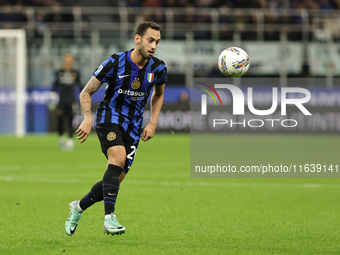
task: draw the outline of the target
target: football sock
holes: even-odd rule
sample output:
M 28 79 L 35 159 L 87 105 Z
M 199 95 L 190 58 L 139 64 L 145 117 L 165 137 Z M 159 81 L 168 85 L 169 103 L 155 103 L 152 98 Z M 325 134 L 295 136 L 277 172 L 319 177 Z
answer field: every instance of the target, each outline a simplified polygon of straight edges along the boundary
M 82 198 L 79 203 L 79 205 L 82 210 L 86 210 L 87 208 L 91 206 L 95 203 L 103 200 L 103 194 L 102 181 L 100 181 L 94 185 L 89 193 Z
M 102 189 L 104 202 L 105 211 L 105 215 L 109 215 L 115 211 L 115 205 L 120 185 L 120 181 L 119 177 L 121 173 L 124 170 L 120 167 L 115 165 L 109 164 L 107 169 L 103 177 L 103 191 Z

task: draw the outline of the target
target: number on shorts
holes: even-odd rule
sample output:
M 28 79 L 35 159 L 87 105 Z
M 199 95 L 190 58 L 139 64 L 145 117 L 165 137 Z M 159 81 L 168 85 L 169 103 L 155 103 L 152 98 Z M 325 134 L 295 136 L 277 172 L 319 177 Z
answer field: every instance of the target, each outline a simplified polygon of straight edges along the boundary
M 136 152 L 136 146 L 133 145 L 130 147 L 132 151 L 127 155 L 127 159 L 132 160 L 133 160 L 135 152 Z

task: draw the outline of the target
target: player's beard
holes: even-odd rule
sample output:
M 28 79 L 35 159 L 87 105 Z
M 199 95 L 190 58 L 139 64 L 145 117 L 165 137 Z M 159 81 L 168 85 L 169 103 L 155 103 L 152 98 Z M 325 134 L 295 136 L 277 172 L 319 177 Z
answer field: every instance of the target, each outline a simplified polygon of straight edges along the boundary
M 145 59 L 149 59 L 153 57 L 149 55 L 148 54 L 148 50 L 146 50 L 142 42 L 140 44 L 139 51 L 140 55 Z

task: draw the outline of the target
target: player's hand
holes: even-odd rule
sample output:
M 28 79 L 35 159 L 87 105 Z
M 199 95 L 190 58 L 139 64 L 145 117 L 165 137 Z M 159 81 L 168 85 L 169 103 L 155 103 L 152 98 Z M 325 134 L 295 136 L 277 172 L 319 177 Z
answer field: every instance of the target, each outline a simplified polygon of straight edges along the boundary
M 79 142 L 82 143 L 86 140 L 90 133 L 92 128 L 92 117 L 90 118 L 85 118 L 84 120 L 79 127 L 75 132 L 78 136 L 77 139 L 82 141 Z
M 142 139 L 144 142 L 150 139 L 154 136 L 156 128 L 156 125 L 149 123 L 143 130 L 142 135 Z

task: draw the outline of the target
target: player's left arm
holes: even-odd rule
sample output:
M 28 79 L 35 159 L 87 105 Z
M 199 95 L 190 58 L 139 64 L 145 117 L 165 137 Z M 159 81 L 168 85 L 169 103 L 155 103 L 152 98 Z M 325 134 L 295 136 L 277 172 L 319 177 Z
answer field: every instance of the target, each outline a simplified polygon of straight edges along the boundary
M 151 105 L 150 103 L 151 109 L 151 116 L 150 123 L 147 125 L 145 127 L 142 134 L 142 138 L 143 142 L 148 140 L 154 136 L 157 124 L 159 114 L 163 105 L 164 91 L 165 84 L 161 85 L 158 85 L 154 86 L 154 90 L 152 95 L 151 98 Z

